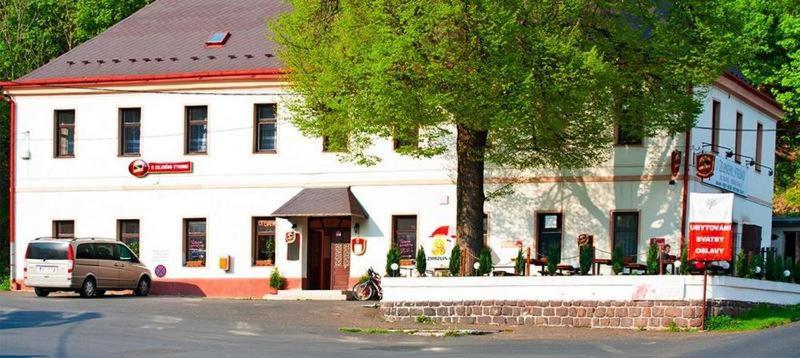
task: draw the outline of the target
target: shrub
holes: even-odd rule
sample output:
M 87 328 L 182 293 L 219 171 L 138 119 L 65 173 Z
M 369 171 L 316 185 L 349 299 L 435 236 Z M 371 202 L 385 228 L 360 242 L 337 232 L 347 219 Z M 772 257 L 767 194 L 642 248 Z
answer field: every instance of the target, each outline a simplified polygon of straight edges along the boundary
M 557 267 L 561 259 L 560 256 L 560 248 L 554 246 L 549 248 L 547 254 L 547 270 L 549 274 L 553 275 L 556 273 Z
M 800 284 L 800 259 L 799 257 L 796 261 L 796 263 L 793 271 L 794 273 L 794 279 L 795 283 Z
M 525 260 L 522 249 L 519 249 L 516 259 L 515 264 L 515 273 L 518 275 L 524 275 L 525 273 Z
M 427 266 L 427 259 L 425 254 L 424 249 L 421 245 L 417 251 L 416 260 L 416 270 L 420 276 L 425 276 L 425 274 Z
M 10 291 L 10 276 L 4 274 L 0 276 L 0 291 Z
M 368 272 L 363 274 L 359 277 L 358 283 L 362 283 L 365 282 L 370 281 L 371 277 Z
M 270 287 L 274 289 L 279 290 L 283 287 L 283 278 L 280 273 L 277 267 L 278 266 L 274 267 L 270 276 Z
M 752 259 L 750 267 L 750 273 L 749 278 L 761 279 L 764 275 L 765 271 L 764 259 L 763 255 L 759 252 L 757 252 Z M 758 268 L 762 271 L 758 273 L 756 272 Z
M 775 269 L 776 267 L 776 261 L 775 252 L 770 250 L 766 254 L 766 261 L 764 266 L 765 278 L 771 281 L 775 281 L 779 279 L 779 275 Z
M 396 245 L 392 245 L 387 254 L 387 258 L 385 270 L 388 277 L 395 277 L 399 276 L 399 270 L 396 271 L 391 269 L 391 264 L 395 263 L 399 265 L 400 257 L 399 250 Z
M 742 278 L 747 277 L 749 272 L 747 258 L 743 250 L 737 254 L 736 258 L 735 271 L 735 275 Z
M 648 248 L 647 256 L 646 261 L 647 270 L 648 274 L 655 275 L 659 273 L 659 250 L 657 244 L 650 244 Z
M 688 261 L 688 250 L 687 245 L 683 245 L 682 251 L 681 252 L 681 256 L 680 260 L 682 265 L 681 265 L 679 269 L 679 273 L 682 275 L 688 275 L 689 273 L 690 265 Z
M 453 250 L 452 248 L 449 264 L 449 269 L 451 276 L 457 276 L 460 274 L 461 262 L 461 247 L 458 245 L 454 245 Z
M 787 257 L 784 261 L 783 270 L 786 271 L 788 270 L 790 274 L 787 278 L 787 276 L 783 276 L 783 271 L 781 276 L 783 282 L 792 282 L 793 278 L 792 273 L 794 268 L 792 259 Z
M 481 276 L 489 274 L 494 268 L 491 255 L 491 251 L 488 247 L 484 247 L 480 253 L 478 261 L 480 265 L 477 271 L 477 275 Z
M 587 275 L 591 268 L 593 263 L 594 255 L 594 248 L 589 245 L 585 245 L 580 247 L 579 257 L 580 275 Z
M 623 271 L 623 253 L 621 247 L 618 246 L 613 249 L 611 260 L 612 264 L 612 272 L 616 275 Z

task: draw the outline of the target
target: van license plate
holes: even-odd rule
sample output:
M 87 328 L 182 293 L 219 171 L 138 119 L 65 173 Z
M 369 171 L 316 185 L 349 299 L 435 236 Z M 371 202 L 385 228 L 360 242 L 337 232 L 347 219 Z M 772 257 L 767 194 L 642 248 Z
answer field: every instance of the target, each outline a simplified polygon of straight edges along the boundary
M 56 266 L 37 266 L 37 272 L 40 273 L 55 273 L 57 268 Z

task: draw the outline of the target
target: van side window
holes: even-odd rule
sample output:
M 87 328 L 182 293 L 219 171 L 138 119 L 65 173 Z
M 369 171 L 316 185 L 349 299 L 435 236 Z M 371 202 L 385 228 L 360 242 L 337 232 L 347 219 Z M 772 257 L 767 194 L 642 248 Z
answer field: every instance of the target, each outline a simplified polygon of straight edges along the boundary
M 119 260 L 124 261 L 132 261 L 133 255 L 129 249 L 125 246 L 121 244 L 117 244 L 117 247 L 119 251 Z
M 81 244 L 77 246 L 77 251 L 76 258 L 79 259 L 94 259 L 93 254 L 92 245 L 90 244 Z
M 94 247 L 94 258 L 102 260 L 115 260 L 114 248 L 115 244 L 103 244 L 99 243 L 97 244 L 92 244 Z

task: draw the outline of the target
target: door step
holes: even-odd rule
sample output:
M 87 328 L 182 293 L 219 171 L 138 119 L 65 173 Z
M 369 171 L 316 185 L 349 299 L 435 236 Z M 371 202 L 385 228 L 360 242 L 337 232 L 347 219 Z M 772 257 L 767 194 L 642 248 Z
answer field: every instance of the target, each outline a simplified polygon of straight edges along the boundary
M 348 300 L 345 291 L 337 290 L 281 290 L 275 295 L 268 294 L 263 297 L 266 300 L 313 300 L 342 301 Z

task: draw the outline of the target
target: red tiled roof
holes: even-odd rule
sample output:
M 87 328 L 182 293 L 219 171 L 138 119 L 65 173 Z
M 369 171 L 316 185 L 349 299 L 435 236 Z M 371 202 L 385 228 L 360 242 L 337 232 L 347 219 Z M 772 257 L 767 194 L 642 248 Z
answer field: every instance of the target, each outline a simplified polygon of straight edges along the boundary
M 290 8 L 282 0 L 157 0 L 90 40 L 19 79 L 23 81 L 50 79 L 147 75 L 182 74 L 200 72 L 223 72 L 281 68 L 282 64 L 275 56 L 276 44 L 269 40 L 266 22 Z M 204 43 L 214 32 L 227 32 L 231 34 L 224 46 L 216 48 L 207 48 Z

